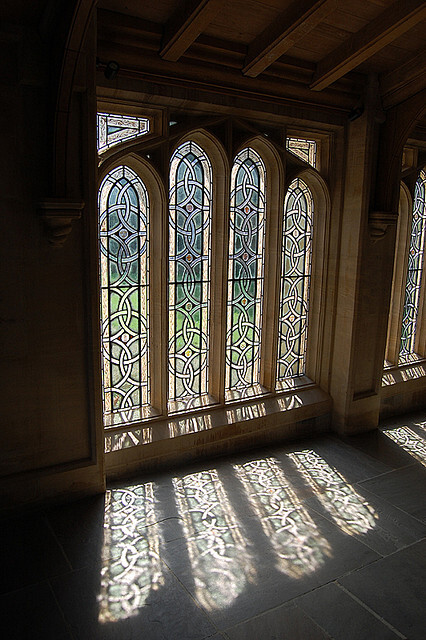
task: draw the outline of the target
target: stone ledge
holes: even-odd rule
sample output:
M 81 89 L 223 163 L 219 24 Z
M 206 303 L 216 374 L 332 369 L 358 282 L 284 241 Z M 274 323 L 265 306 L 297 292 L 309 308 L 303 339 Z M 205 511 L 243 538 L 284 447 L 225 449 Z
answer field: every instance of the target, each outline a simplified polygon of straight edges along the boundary
M 264 398 L 248 404 L 211 409 L 195 416 L 169 418 L 146 426 L 140 425 L 131 429 L 123 429 L 110 434 L 106 433 L 106 453 L 105 460 L 107 479 L 111 479 L 152 471 L 209 456 L 225 455 L 242 450 L 329 431 L 332 402 L 331 397 L 315 385 L 308 388 L 298 389 L 286 395 Z

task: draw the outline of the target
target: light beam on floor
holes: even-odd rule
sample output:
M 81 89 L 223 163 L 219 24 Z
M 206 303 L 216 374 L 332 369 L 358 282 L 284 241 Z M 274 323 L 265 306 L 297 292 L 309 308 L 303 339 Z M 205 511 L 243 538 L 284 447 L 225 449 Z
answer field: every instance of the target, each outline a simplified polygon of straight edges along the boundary
M 294 578 L 299 578 L 316 570 L 324 563 L 325 558 L 331 556 L 332 552 L 328 541 L 321 535 L 309 514 L 297 497 L 296 493 L 275 458 L 267 458 L 254 460 L 241 465 L 234 465 L 235 473 L 242 483 L 247 497 L 276 556 L 276 569 Z
M 99 608 L 98 620 L 102 623 L 118 621 L 136 615 L 139 609 L 144 606 L 151 592 L 159 588 L 164 582 L 159 554 L 160 540 L 160 533 L 157 523 L 152 482 L 106 491 L 106 503 L 104 521 L 104 540 L 102 556 L 101 586 L 98 598 Z
M 375 521 L 378 517 L 373 508 L 345 479 L 338 471 L 327 463 L 321 456 L 311 449 L 304 449 L 287 455 L 293 461 L 297 468 L 314 492 L 316 497 L 342 531 L 350 535 L 364 534 L 371 530 L 375 527 Z
M 233 510 L 216 470 L 212 469 L 175 478 L 173 482 L 178 510 L 183 522 L 186 543 L 195 585 L 195 595 L 200 604 L 208 611 L 221 608 L 229 607 L 245 589 L 247 584 L 255 580 L 255 570 L 244 533 Z

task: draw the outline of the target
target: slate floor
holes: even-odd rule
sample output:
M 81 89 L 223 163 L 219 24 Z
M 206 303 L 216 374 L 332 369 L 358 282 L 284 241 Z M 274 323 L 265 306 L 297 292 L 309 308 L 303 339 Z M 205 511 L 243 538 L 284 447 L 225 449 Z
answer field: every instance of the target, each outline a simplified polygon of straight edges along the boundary
M 236 457 L 212 460 L 164 474 L 110 485 L 107 494 L 1 523 L 0 611 L 2 636 L 8 640 L 111 640 L 252 640 L 313 640 L 331 638 L 339 640 L 426 639 L 426 415 L 422 413 L 388 421 L 380 431 L 343 440 L 331 435 L 259 451 L 246 452 Z

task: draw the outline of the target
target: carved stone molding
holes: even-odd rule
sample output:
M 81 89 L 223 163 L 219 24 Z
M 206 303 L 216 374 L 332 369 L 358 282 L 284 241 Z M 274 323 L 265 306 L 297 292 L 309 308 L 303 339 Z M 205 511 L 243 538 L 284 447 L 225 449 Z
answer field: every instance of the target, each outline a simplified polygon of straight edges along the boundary
M 384 237 L 387 232 L 389 227 L 397 224 L 398 217 L 398 213 L 394 212 L 372 211 L 369 215 L 369 221 L 368 219 L 370 237 L 376 241 Z
M 72 227 L 72 222 L 80 218 L 82 210 L 84 207 L 84 202 L 77 202 L 63 198 L 51 198 L 43 200 L 39 204 L 38 209 L 41 217 L 44 222 L 49 243 L 53 246 L 58 247 L 62 247 L 70 232 Z

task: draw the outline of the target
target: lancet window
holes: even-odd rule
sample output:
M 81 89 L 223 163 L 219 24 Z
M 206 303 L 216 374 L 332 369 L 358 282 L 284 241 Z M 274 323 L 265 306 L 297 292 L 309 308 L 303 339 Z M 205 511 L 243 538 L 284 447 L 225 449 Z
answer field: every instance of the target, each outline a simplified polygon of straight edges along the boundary
M 400 363 L 405 362 L 417 349 L 416 340 L 417 332 L 419 328 L 418 323 L 419 309 L 421 297 L 425 254 L 426 232 L 426 173 L 422 169 L 416 182 L 415 188 L 408 256 L 407 272 L 402 320 L 399 359 Z
M 292 180 L 285 194 L 278 180 L 283 176 L 279 157 L 261 140 L 243 147 L 232 160 L 228 169 L 218 141 L 213 143 L 202 133 L 182 139 L 171 152 L 167 182 L 157 171 L 148 153 L 143 156 L 119 150 L 116 163 L 108 156 L 110 170 L 104 170 L 99 192 L 100 300 L 104 425 L 115 426 L 204 407 L 282 391 L 284 382 L 306 374 L 313 237 L 314 196 L 309 185 L 310 168 Z M 133 138 L 142 135 L 135 123 Z

